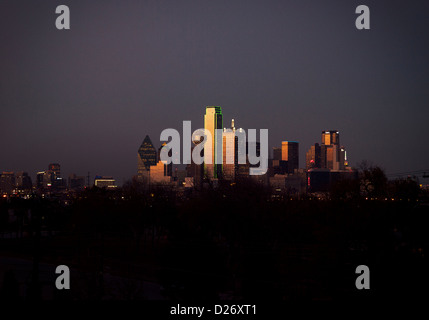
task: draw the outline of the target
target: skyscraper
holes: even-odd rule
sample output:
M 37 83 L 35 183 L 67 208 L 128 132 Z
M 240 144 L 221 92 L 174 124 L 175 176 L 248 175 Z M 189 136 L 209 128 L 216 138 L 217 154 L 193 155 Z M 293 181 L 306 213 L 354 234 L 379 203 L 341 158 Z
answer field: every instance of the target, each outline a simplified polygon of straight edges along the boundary
M 293 141 L 282 141 L 282 160 L 284 161 L 288 161 L 288 173 L 293 173 L 295 169 L 299 169 L 299 142 Z
M 246 165 L 247 159 L 246 155 L 245 132 L 242 128 L 235 129 L 234 119 L 232 119 L 231 124 L 231 128 L 224 128 L 223 135 L 223 178 L 231 180 L 235 179 L 240 165 Z M 239 164 L 240 157 L 243 163 Z M 240 143 L 241 145 L 241 151 L 240 148 Z
M 138 151 L 138 171 L 138 177 L 141 178 L 145 177 L 148 178 L 149 176 L 150 166 L 155 166 L 157 163 L 157 151 L 153 145 L 148 135 L 147 134 Z
M 61 178 L 61 169 L 60 164 L 56 163 L 50 163 L 48 167 L 47 175 L 48 176 L 44 178 L 47 180 L 50 179 L 50 182 L 47 182 L 46 185 L 49 186 L 49 183 L 53 190 L 65 189 L 67 181 L 65 179 Z
M 170 183 L 172 179 L 173 167 L 173 163 L 168 164 L 164 161 L 161 160 L 161 151 L 167 144 L 165 141 L 158 150 L 157 161 L 154 165 L 150 165 L 148 170 L 146 171 L 149 174 L 144 176 L 149 179 L 148 181 L 151 185 L 158 184 L 166 184 Z M 167 155 L 170 157 L 172 156 L 172 151 L 170 148 Z
M 44 171 L 40 171 L 42 172 L 37 172 L 36 179 L 36 186 L 39 190 L 40 189 L 44 187 L 44 177 L 46 172 Z
M 234 119 L 232 119 L 231 128 L 224 128 L 223 135 L 223 178 L 234 180 L 235 176 L 235 171 L 237 158 L 236 155 L 237 147 L 237 143 L 235 133 Z
M 340 153 L 339 136 L 339 132 L 336 130 L 329 131 L 322 131 L 321 159 L 321 167 L 333 170 L 340 170 L 343 168 L 340 164 Z
M 306 168 L 307 170 L 315 168 L 320 168 L 321 166 L 321 148 L 320 146 L 317 142 L 316 144 L 312 145 L 306 154 Z
M 36 187 L 39 189 L 50 188 L 54 187 L 56 180 L 54 171 L 51 171 L 50 168 L 52 166 L 48 166 L 49 170 L 45 171 L 38 172 L 37 174 L 36 183 Z
M 28 174 L 27 172 L 21 171 L 16 173 L 16 185 L 19 190 L 30 190 L 32 187 L 32 182 L 31 178 Z
M 49 163 L 48 170 L 53 176 L 53 180 L 57 180 L 56 179 L 61 177 L 61 175 L 60 164 L 56 163 L 51 163 L 50 165 Z
M 12 192 L 15 188 L 15 173 L 13 172 L 2 172 L 0 175 L 0 192 L 4 194 L 11 194 Z
M 335 145 L 339 146 L 339 131 L 335 130 L 330 130 L 332 131 L 322 131 L 322 145 Z
M 216 129 L 223 130 L 223 118 L 221 108 L 220 106 L 206 106 L 206 113 L 204 117 L 204 128 L 210 132 L 212 145 L 209 151 L 206 147 L 204 151 L 205 174 L 206 174 L 208 178 L 220 178 L 222 174 L 222 164 L 220 164 L 222 161 L 223 151 L 223 146 L 222 135 L 219 137 L 216 136 Z

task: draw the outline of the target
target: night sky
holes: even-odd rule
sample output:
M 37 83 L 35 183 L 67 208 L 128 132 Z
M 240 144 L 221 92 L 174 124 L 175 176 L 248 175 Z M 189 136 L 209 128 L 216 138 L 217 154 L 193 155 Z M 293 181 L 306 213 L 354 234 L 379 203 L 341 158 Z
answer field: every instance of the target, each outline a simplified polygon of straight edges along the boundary
M 364 158 L 382 167 L 389 173 L 425 169 L 429 167 L 429 150 L 426 140 L 429 136 L 429 1 L 346 1 L 224 0 L 76 1 L 0 1 L 0 134 L 1 140 L 0 171 L 28 171 L 34 179 L 36 171 L 46 170 L 49 162 L 61 163 L 63 178 L 71 174 L 113 175 L 120 185 L 137 172 L 137 151 L 146 134 L 159 146 L 159 135 L 164 128 L 182 129 L 182 120 L 192 120 L 193 130 L 202 127 L 206 105 L 220 105 L 223 110 L 225 128 L 234 117 L 237 128 L 269 129 L 270 147 L 280 146 L 282 140 L 300 141 L 300 166 L 305 165 L 305 153 L 312 143 L 320 142 L 322 130 L 340 130 L 340 143 L 346 146 L 350 162 L 354 166 Z M 372 29 L 359 31 L 355 26 L 355 8 L 362 3 L 370 7 Z M 55 8 L 63 3 L 71 10 L 71 30 L 58 31 L 55 27 Z

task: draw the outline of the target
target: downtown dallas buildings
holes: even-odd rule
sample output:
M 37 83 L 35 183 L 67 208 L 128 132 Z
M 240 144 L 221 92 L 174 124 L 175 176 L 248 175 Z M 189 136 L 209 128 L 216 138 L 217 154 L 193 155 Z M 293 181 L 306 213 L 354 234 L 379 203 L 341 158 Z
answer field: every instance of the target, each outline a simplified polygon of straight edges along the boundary
M 310 147 L 306 154 L 306 164 L 308 189 L 310 192 L 327 191 L 332 184 L 338 181 L 348 179 L 357 179 L 357 171 L 353 170 L 349 167 L 345 147 L 340 145 L 340 140 L 339 131 L 335 130 L 331 130 L 329 131 L 322 131 L 321 138 L 321 146 L 317 143 Z
M 204 128 L 211 134 L 211 148 L 208 153 L 205 148 L 202 152 L 204 159 L 204 164 L 200 165 L 191 160 L 191 163 L 186 165 L 186 170 L 172 170 L 172 164 L 167 165 L 162 162 L 160 158 L 160 151 L 162 147 L 157 151 L 149 136 L 146 136 L 138 150 L 137 155 L 137 178 L 144 183 L 153 184 L 167 184 L 176 181 L 194 186 L 200 186 L 203 180 L 215 181 L 221 179 L 234 180 L 237 176 L 244 175 L 249 175 L 249 167 L 251 167 L 247 161 L 239 165 L 238 160 L 241 154 L 238 147 L 239 142 L 237 135 L 246 133 L 243 129 L 236 129 L 232 119 L 231 128 L 223 128 L 223 116 L 221 106 L 207 106 L 204 118 Z M 202 137 L 198 138 L 191 143 L 191 150 L 202 141 Z M 249 146 L 248 142 L 244 148 L 240 148 L 242 153 L 247 152 Z M 222 135 L 217 135 L 215 130 L 223 130 Z M 256 148 L 256 153 L 258 156 L 258 142 L 256 146 L 249 145 Z
M 310 148 L 306 154 L 306 170 L 312 169 L 321 168 L 333 170 L 344 170 L 348 168 L 348 164 L 346 152 L 344 146 L 340 146 L 340 141 L 339 132 L 335 130 L 329 131 L 322 131 L 321 146 L 317 143 L 310 147 Z
M 171 182 L 172 170 L 172 164 L 166 165 L 160 160 L 159 154 L 153 144 L 149 136 L 147 134 L 138 150 L 137 161 L 137 178 L 142 181 L 148 184 L 159 183 L 165 184 Z
M 200 188 L 206 182 L 211 183 L 220 180 L 226 180 L 233 181 L 237 179 L 249 177 L 249 169 L 253 166 L 249 162 L 249 150 L 255 150 L 256 156 L 260 156 L 260 150 L 261 146 L 259 142 L 246 142 L 244 147 L 239 148 L 240 134 L 246 134 L 244 129 L 236 128 L 232 119 L 230 128 L 223 128 L 223 114 L 220 106 L 209 106 L 205 108 L 204 127 L 211 134 L 211 147 L 208 153 L 205 148 L 200 152 L 204 160 L 204 164 L 196 164 L 193 160 L 185 166 L 181 164 L 173 169 L 173 164 L 166 165 L 160 158 L 160 152 L 161 148 L 157 150 L 148 135 L 145 137 L 137 153 L 137 179 L 147 184 L 154 185 L 174 185 L 192 188 Z M 345 148 L 339 145 L 339 132 L 335 130 L 322 132 L 321 146 L 317 143 L 311 147 L 306 154 L 306 169 L 300 168 L 299 163 L 299 142 L 287 140 L 281 142 L 281 147 L 274 147 L 272 157 L 268 162 L 268 170 L 266 174 L 259 176 L 250 176 L 257 181 L 278 190 L 292 194 L 300 194 L 308 192 L 326 191 L 331 183 L 338 179 L 348 176 L 352 171 L 348 166 Z M 191 151 L 204 139 L 200 136 L 196 136 L 191 144 Z M 215 132 L 220 129 L 222 134 Z
M 245 137 L 245 132 L 242 128 L 236 129 L 234 119 L 232 119 L 230 128 L 223 128 L 223 117 L 221 107 L 217 106 L 207 106 L 204 118 L 204 128 L 210 132 L 212 141 L 211 151 L 204 155 L 204 175 L 209 179 L 220 179 L 233 180 L 239 176 L 246 176 L 246 171 L 248 172 L 250 166 L 247 156 L 250 143 L 243 144 L 243 147 L 240 151 L 239 142 L 239 137 Z M 220 129 L 222 131 L 222 135 L 218 136 L 215 131 Z M 245 160 L 239 163 L 240 158 Z M 216 164 L 216 162 L 221 162 L 221 164 Z M 256 152 L 259 157 L 258 149 Z
M 215 131 L 218 129 L 222 129 L 223 125 L 223 117 L 222 112 L 220 106 L 211 106 L 206 108 L 206 113 L 204 117 L 204 128 L 210 132 L 212 140 L 211 147 L 211 152 L 206 152 L 204 156 L 205 167 L 208 178 L 215 179 L 222 177 L 222 164 L 215 164 L 219 162 L 219 157 L 223 157 L 222 153 L 223 149 L 223 142 L 218 140 L 219 138 Z

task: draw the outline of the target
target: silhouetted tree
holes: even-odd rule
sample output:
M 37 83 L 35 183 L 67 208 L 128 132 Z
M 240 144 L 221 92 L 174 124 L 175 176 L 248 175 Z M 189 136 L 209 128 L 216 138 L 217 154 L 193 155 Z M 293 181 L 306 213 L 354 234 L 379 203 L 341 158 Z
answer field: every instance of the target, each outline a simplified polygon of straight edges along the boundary
M 401 200 L 399 199 L 405 200 L 416 201 L 420 193 L 420 189 L 418 181 L 412 178 L 408 178 L 404 179 L 396 179 L 392 184 L 391 192 L 391 196 L 396 199 Z
M 368 162 L 363 161 L 360 165 L 360 189 L 363 196 L 371 198 L 382 198 L 386 197 L 387 193 L 387 184 L 388 180 L 384 172 L 380 167 L 376 166 L 369 165 Z

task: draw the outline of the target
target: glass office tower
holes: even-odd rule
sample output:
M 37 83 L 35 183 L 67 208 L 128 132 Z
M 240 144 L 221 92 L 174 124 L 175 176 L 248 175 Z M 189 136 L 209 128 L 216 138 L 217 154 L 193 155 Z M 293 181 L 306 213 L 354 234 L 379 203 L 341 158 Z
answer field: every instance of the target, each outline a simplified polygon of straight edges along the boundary
M 336 130 L 332 130 L 328 131 L 322 131 L 322 135 L 321 158 L 321 167 L 333 170 L 341 170 L 342 168 L 340 161 L 340 149 L 339 132 Z
M 148 135 L 147 134 L 139 149 L 138 150 L 138 175 L 139 177 L 143 177 L 147 176 L 149 171 L 150 171 L 150 166 L 155 166 L 157 163 L 157 151 L 153 145 Z
M 310 147 L 310 148 L 306 154 L 306 168 L 307 170 L 317 168 L 321 168 L 321 149 L 320 145 L 317 143 Z
M 206 112 L 204 118 L 204 128 L 210 132 L 212 145 L 210 150 L 204 147 L 204 153 L 205 173 L 209 179 L 216 179 L 221 177 L 222 173 L 222 159 L 223 151 L 223 146 L 222 135 L 216 137 L 216 129 L 223 130 L 223 118 L 221 108 L 220 106 L 206 106 Z
M 299 168 L 299 142 L 293 141 L 282 141 L 282 159 L 280 160 L 287 161 L 288 170 L 286 171 L 289 173 L 294 173 L 294 170 Z

